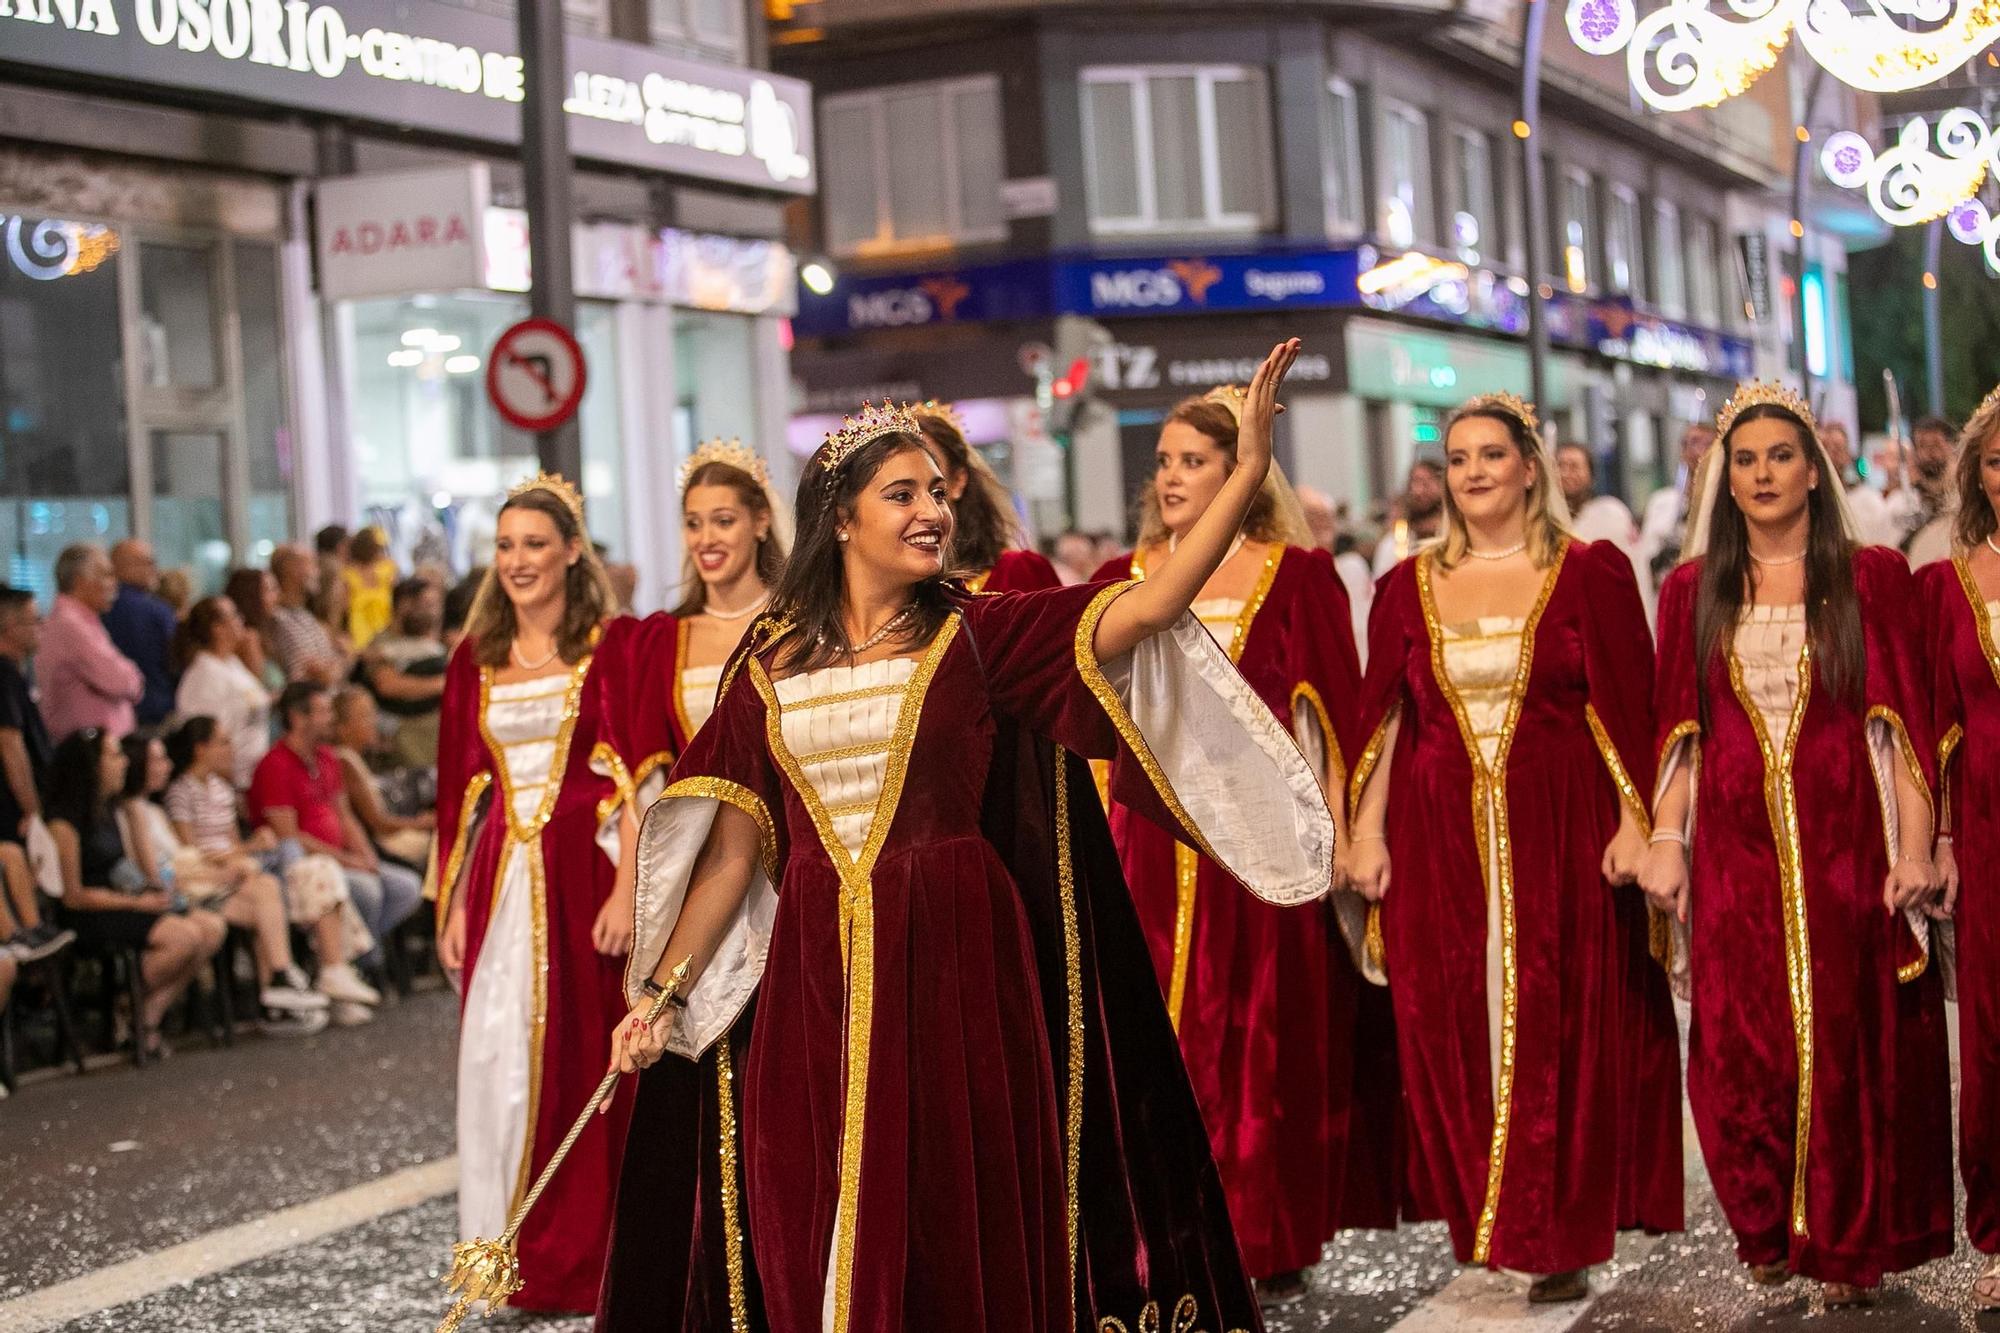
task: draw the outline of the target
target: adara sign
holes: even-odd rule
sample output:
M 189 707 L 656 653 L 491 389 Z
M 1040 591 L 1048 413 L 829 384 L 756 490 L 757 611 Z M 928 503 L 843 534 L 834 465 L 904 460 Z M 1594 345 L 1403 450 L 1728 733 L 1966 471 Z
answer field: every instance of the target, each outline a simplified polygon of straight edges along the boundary
M 103 79 L 234 96 L 277 105 L 501 143 L 517 143 L 525 77 L 511 22 L 430 0 L 0 0 L 0 51 L 5 60 Z M 635 44 L 578 37 L 567 42 L 572 146 L 578 156 L 790 193 L 809 194 L 815 189 L 809 88 L 799 81 L 741 68 L 679 59 Z

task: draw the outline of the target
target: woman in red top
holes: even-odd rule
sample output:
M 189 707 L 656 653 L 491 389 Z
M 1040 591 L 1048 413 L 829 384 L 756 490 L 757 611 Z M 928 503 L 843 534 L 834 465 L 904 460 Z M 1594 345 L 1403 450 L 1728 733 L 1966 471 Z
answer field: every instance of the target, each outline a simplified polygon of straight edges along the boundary
M 1220 1167 L 1247 1267 L 1268 1301 L 1297 1298 L 1327 1239 L 1343 1227 L 1395 1225 L 1397 1209 L 1396 1142 L 1399 1119 L 1388 996 L 1365 979 L 1364 904 L 1344 892 L 1306 911 L 1280 911 L 1234 891 L 1224 870 L 1193 846 L 1114 802 L 1111 826 Z M 1313 550 L 1295 499 L 1274 466 L 1222 561 L 1193 602 L 1193 612 L 1237 666 L 1259 702 L 1299 743 L 1335 806 L 1347 778 L 1338 737 L 1346 731 L 1361 681 L 1346 595 L 1326 553 Z M 1175 406 L 1160 433 L 1157 473 L 1144 494 L 1137 551 L 1100 569 L 1098 579 L 1155 576 L 1210 506 L 1236 465 L 1241 389 L 1226 387 Z
M 1941 914 L 1954 919 L 1958 946 L 1957 994 L 1960 1023 L 1960 1170 L 1967 1191 L 1966 1226 L 1973 1247 L 1993 1258 L 1972 1286 L 1977 1309 L 2000 1309 L 2000 629 L 2000 421 L 2000 389 L 1994 390 L 1968 422 L 1962 435 L 1956 471 L 1958 506 L 1954 557 L 1919 570 L 1929 643 L 1942 794 L 1936 862 L 1946 890 Z

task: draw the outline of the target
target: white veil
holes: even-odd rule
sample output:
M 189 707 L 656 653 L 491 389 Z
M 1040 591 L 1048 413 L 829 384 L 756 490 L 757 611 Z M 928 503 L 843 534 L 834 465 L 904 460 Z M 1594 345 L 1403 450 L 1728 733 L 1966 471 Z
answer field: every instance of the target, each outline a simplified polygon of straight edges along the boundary
M 1728 435 L 1740 414 L 1752 406 L 1771 405 L 1786 409 L 1806 425 L 1823 484 L 1829 485 L 1843 533 L 1851 543 L 1860 544 L 1861 536 L 1846 496 L 1839 471 L 1821 439 L 1811 408 L 1801 397 L 1779 384 L 1751 381 L 1739 384 L 1716 417 L 1717 436 L 1702 460 L 1693 485 L 1693 500 L 1688 509 L 1688 526 L 1681 552 L 1683 561 L 1705 555 L 1713 530 L 1715 513 L 1726 490 Z

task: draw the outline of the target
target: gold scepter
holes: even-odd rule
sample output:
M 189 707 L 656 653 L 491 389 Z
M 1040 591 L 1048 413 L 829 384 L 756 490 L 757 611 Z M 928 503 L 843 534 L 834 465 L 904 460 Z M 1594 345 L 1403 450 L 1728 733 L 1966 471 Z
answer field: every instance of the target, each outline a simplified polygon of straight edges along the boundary
M 454 1245 L 452 1269 L 445 1279 L 446 1287 L 461 1294 L 437 1328 L 437 1333 L 456 1333 L 475 1302 L 485 1301 L 487 1315 L 498 1309 L 523 1286 L 515 1245 L 523 1222 L 576 1142 L 622 1075 L 615 1067 L 607 1072 L 527 1194 L 513 1211 L 500 1238 L 492 1241 L 477 1237 Z M 685 984 L 693 960 L 691 954 L 671 971 L 661 991 L 644 1016 L 649 1029 Z

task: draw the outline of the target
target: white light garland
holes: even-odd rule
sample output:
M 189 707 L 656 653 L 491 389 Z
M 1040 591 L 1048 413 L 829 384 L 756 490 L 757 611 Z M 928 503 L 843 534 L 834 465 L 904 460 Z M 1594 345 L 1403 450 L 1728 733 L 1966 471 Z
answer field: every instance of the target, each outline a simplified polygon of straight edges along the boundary
M 1928 119 L 1915 115 L 1903 124 L 1894 146 L 1878 155 L 1864 137 L 1850 130 L 1830 135 L 1820 152 L 1821 171 L 1835 185 L 1864 192 L 1874 212 L 1892 227 L 1920 225 L 1941 218 L 1977 193 L 2000 154 L 2000 140 L 1978 114 L 1966 109 L 1952 109 L 1937 118 L 1935 133 Z

